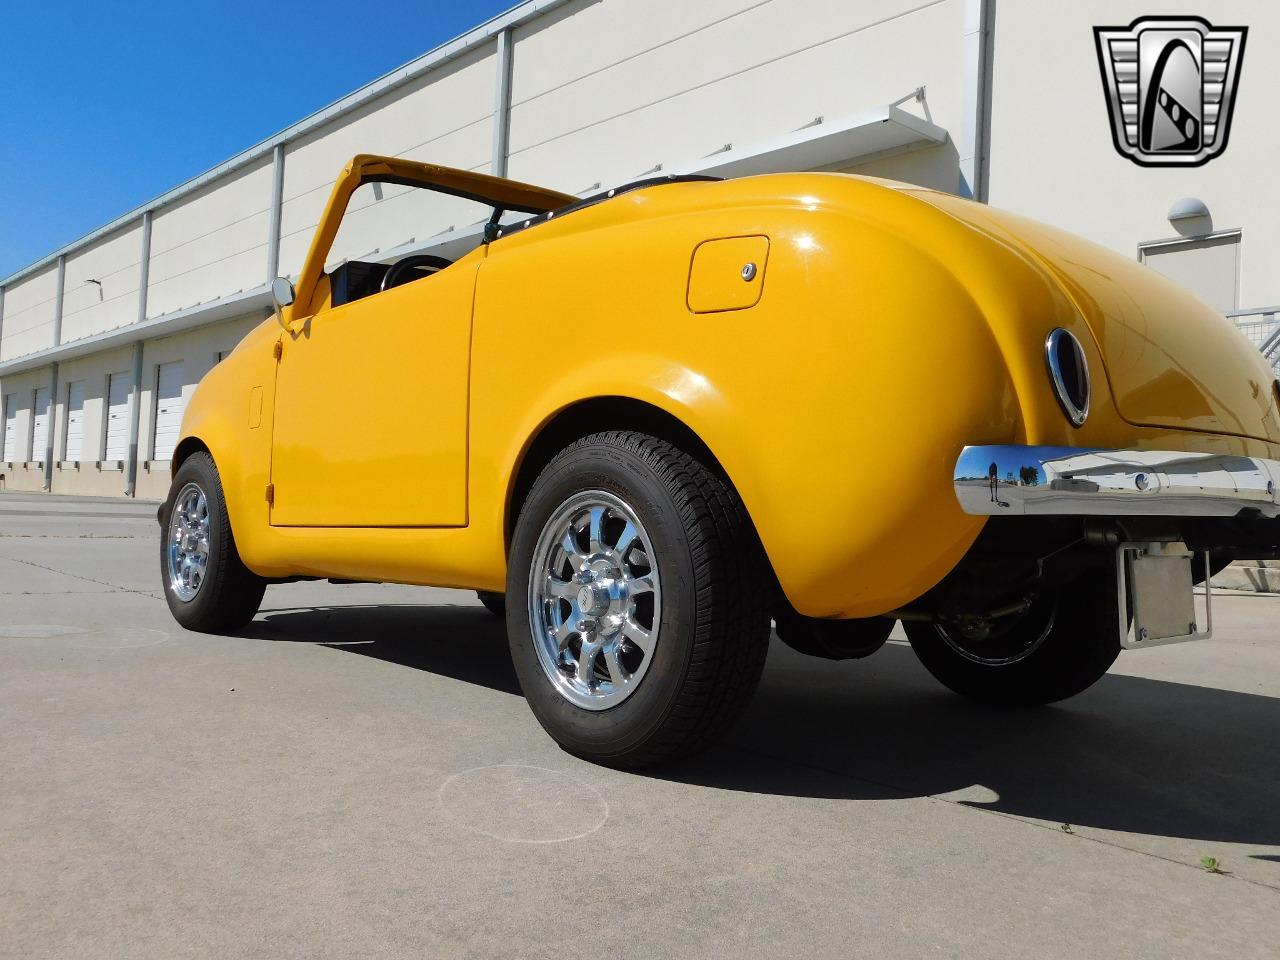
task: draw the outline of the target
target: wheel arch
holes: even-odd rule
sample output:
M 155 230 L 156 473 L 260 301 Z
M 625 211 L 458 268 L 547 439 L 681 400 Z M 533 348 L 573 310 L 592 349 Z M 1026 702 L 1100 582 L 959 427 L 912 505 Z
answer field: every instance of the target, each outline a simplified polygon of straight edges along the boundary
M 671 412 L 646 401 L 620 395 L 580 399 L 561 408 L 543 422 L 526 444 L 516 465 L 508 491 L 503 521 L 504 549 L 509 552 L 513 530 L 521 508 L 539 474 L 561 450 L 583 437 L 610 430 L 635 430 L 671 443 L 692 456 L 725 481 L 737 493 L 731 477 L 717 456 L 695 430 Z
M 184 462 L 197 452 L 204 452 L 213 457 L 212 452 L 207 444 L 200 438 L 196 436 L 187 436 L 182 438 L 175 448 L 171 458 L 171 477 L 175 476 Z

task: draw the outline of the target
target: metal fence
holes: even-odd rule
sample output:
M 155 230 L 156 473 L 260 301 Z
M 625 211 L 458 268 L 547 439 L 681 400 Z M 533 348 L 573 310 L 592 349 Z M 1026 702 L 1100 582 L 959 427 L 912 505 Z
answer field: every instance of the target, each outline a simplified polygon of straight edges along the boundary
M 1231 311 L 1226 314 L 1250 340 L 1256 345 L 1280 377 L 1280 305 L 1243 310 Z

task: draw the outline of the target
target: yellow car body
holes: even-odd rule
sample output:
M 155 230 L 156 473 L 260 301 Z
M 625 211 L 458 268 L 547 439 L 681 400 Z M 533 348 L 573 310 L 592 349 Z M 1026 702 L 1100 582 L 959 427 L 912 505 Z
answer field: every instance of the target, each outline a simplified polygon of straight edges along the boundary
M 511 208 L 556 211 L 576 199 L 536 188 L 404 161 L 364 156 L 353 159 L 334 188 L 290 305 L 256 329 L 202 381 L 187 407 L 173 469 L 195 450 L 207 449 L 219 471 L 235 543 L 245 566 L 262 577 L 316 576 L 502 591 L 513 520 L 535 473 L 565 443 L 593 425 L 639 428 L 703 445 L 741 496 L 785 596 L 801 615 L 826 618 L 871 617 L 900 609 L 931 589 L 961 561 L 989 520 L 961 510 L 952 481 L 958 456 L 972 445 L 1167 450 L 1280 460 L 1279 397 L 1271 369 L 1224 317 L 1143 266 L 1060 231 L 951 196 L 904 185 L 838 174 L 779 174 L 716 182 L 670 182 L 628 192 L 503 233 L 432 276 L 336 307 L 321 267 L 353 189 L 372 174 L 450 186 L 460 192 L 504 191 Z M 1076 335 L 1093 372 L 1091 411 L 1079 428 L 1065 417 L 1045 370 L 1045 335 L 1059 327 Z

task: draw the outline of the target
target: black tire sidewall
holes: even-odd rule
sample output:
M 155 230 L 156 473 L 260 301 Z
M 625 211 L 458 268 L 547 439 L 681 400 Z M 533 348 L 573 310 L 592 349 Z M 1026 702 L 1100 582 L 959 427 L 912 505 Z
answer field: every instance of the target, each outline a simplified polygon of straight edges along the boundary
M 624 448 L 602 442 L 573 448 L 556 458 L 537 480 L 521 512 L 510 551 L 507 614 L 509 642 L 520 685 L 535 715 L 552 736 L 569 751 L 602 762 L 636 752 L 661 729 L 684 684 L 693 650 L 697 596 L 688 532 L 669 490 L 649 463 Z M 533 643 L 528 606 L 528 587 L 533 553 L 544 526 L 559 506 L 576 493 L 597 489 L 616 495 L 632 508 L 650 536 L 661 584 L 662 600 L 659 638 L 652 661 L 636 690 L 622 703 L 605 710 L 591 711 L 569 702 L 554 687 L 542 667 Z
M 1084 691 L 1105 674 L 1120 652 L 1116 580 L 1104 568 L 1090 570 L 1075 580 L 1056 587 L 1054 624 L 1040 645 L 1023 659 L 1007 664 L 984 664 L 968 659 L 949 646 L 930 622 L 904 622 L 912 649 L 933 676 L 955 692 L 983 702 L 1020 706 L 1035 706 L 1065 699 Z
M 182 463 L 174 477 L 162 514 L 159 560 L 165 599 L 175 619 L 187 629 L 203 630 L 225 618 L 227 594 L 241 570 L 229 570 L 230 564 L 239 562 L 234 542 L 230 542 L 230 525 L 219 475 L 211 458 L 206 453 L 195 453 Z M 184 602 L 176 597 L 170 587 L 167 564 L 169 524 L 176 497 L 187 484 L 195 482 L 205 495 L 209 513 L 209 562 L 201 588 L 192 600 Z

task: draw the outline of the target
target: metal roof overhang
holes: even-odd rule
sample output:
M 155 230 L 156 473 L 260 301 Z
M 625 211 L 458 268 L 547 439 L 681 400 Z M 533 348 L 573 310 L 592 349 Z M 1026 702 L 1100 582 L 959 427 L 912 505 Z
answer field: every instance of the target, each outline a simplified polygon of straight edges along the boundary
M 667 172 L 704 174 L 724 177 L 739 177 L 773 172 L 810 170 L 860 163 L 881 155 L 945 143 L 948 138 L 946 129 L 892 105 L 888 105 L 832 122 L 819 122 L 784 135 L 740 149 L 730 149 L 687 163 L 674 166 Z
M 138 341 L 172 335 L 226 319 L 251 314 L 258 309 L 268 313 L 273 306 L 269 287 L 265 285 L 142 321 L 136 322 L 32 353 L 0 362 L 0 377 L 131 344 Z
M 894 106 L 884 106 L 835 122 L 823 122 L 740 149 L 732 149 L 684 163 L 661 168 L 666 172 L 703 174 L 729 177 L 857 164 L 881 155 L 944 143 L 949 137 L 945 129 Z M 166 336 L 258 310 L 270 311 L 272 303 L 268 286 L 263 286 L 1 362 L 0 377 L 151 338 Z M 389 260 L 423 252 L 435 252 L 456 259 L 480 241 L 483 233 L 483 222 L 439 234 L 420 242 L 409 242 L 375 255 L 377 260 Z

